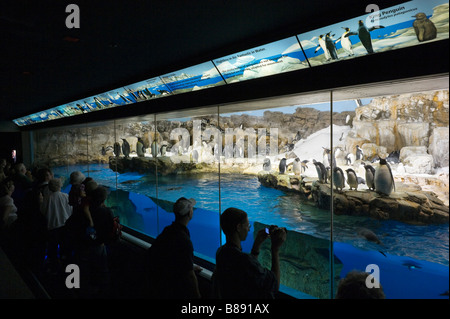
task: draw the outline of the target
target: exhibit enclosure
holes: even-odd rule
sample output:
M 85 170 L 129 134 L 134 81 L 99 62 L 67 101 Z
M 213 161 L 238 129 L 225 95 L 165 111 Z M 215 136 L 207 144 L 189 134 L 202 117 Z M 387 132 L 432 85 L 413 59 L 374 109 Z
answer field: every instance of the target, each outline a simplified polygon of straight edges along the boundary
M 197 202 L 189 228 L 196 256 L 214 266 L 216 250 L 226 242 L 219 225 L 220 214 L 229 207 L 237 207 L 247 212 L 252 228 L 243 245 L 243 251 L 250 252 L 255 233 L 269 224 L 287 228 L 287 239 L 280 252 L 281 274 L 281 291 L 296 298 L 334 298 L 339 280 L 354 269 L 372 273 L 375 285 L 380 282 L 387 298 L 448 298 L 449 254 L 449 211 L 448 194 L 449 140 L 449 115 L 448 76 L 431 77 L 381 83 L 203 107 L 69 126 L 30 130 L 33 167 L 49 166 L 54 174 L 64 180 L 64 191 L 70 191 L 69 176 L 73 171 L 79 171 L 109 189 L 107 204 L 125 227 L 145 239 L 154 238 L 175 219 L 172 211 L 174 202 L 180 197 L 195 198 Z M 270 240 L 263 245 L 259 259 L 262 264 L 270 268 Z

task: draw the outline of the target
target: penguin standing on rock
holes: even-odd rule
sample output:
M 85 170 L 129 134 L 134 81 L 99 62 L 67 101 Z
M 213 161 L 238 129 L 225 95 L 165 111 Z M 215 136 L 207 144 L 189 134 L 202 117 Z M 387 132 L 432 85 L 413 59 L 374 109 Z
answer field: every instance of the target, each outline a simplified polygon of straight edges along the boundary
M 163 144 L 160 149 L 161 156 L 165 156 L 166 154 L 167 149 L 167 145 L 165 144 Z
M 364 166 L 365 170 L 365 173 L 366 183 L 369 189 L 371 190 L 375 190 L 374 178 L 375 176 L 375 169 L 370 165 L 366 165 Z
M 351 191 L 354 187 L 356 191 L 358 187 L 358 179 L 355 171 L 354 170 L 349 168 L 349 169 L 346 170 L 347 176 L 347 184 L 349 185 L 350 189 Z
M 342 191 L 342 190 L 345 186 L 345 177 L 343 172 L 341 168 L 339 167 L 334 167 L 333 170 L 333 182 L 337 190 Z
M 301 173 L 301 169 L 302 169 L 300 160 L 297 156 L 297 159 L 296 157 L 293 163 L 293 171 L 295 175 L 300 175 Z
M 395 184 L 393 176 L 391 169 L 389 165 L 385 159 L 380 158 L 379 165 L 375 172 L 374 179 L 374 183 L 376 192 L 379 193 L 384 194 L 389 196 L 393 189 L 395 192 Z
M 269 172 L 271 169 L 271 162 L 269 158 L 265 158 L 263 164 L 263 170 Z
M 362 160 L 363 158 L 364 153 L 362 149 L 358 146 L 360 145 L 356 145 L 356 160 Z
M 313 160 L 313 164 L 315 165 L 319 180 L 320 183 L 327 183 L 327 171 L 323 163 Z
M 122 138 L 123 142 L 122 147 L 122 151 L 126 159 L 127 157 L 128 159 L 130 152 L 130 146 L 128 142 L 125 138 Z
M 286 170 L 286 158 L 282 158 L 279 164 L 279 172 L 280 174 L 284 174 Z
M 115 142 L 114 145 L 113 150 L 116 157 L 119 157 L 121 154 L 121 147 L 119 142 Z

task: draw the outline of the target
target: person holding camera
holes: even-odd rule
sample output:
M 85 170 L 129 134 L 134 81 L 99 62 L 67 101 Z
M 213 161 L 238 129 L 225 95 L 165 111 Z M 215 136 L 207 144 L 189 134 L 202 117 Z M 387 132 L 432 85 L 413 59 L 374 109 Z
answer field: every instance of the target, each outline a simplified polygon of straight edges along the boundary
M 252 249 L 250 254 L 242 252 L 241 242 L 245 240 L 250 229 L 250 224 L 246 213 L 239 209 L 231 207 L 225 210 L 220 217 L 220 225 L 226 237 L 226 243 L 217 250 L 216 255 L 216 267 L 213 274 L 213 293 L 214 297 L 227 299 L 261 299 L 274 298 L 275 294 L 279 290 L 280 278 L 279 250 L 286 239 L 286 229 L 272 226 L 268 229 L 262 229 L 256 235 Z M 271 241 L 272 263 L 271 269 L 264 268 L 258 261 L 258 257 L 261 245 L 269 236 Z

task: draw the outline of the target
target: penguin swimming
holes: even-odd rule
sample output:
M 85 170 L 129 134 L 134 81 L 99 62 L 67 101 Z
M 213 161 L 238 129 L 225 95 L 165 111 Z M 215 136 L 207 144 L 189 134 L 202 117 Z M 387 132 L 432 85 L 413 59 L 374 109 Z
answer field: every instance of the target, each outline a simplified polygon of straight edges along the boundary
M 330 32 L 326 34 L 325 41 L 326 47 L 330 55 L 333 60 L 337 60 L 338 58 L 337 52 L 336 49 L 334 42 L 331 37 Z
M 123 138 L 122 137 L 123 142 L 122 147 L 122 151 L 126 159 L 127 157 L 128 159 L 130 152 L 130 146 L 127 140 Z
M 327 172 L 325 167 L 323 163 L 313 160 L 313 164 L 315 165 L 319 180 L 320 183 L 327 183 Z
M 362 237 L 369 241 L 373 242 L 377 244 L 382 244 L 382 243 L 374 232 L 366 228 L 360 228 L 357 230 L 357 234 Z
M 376 192 L 381 194 L 390 195 L 393 189 L 395 192 L 395 184 L 393 176 L 391 169 L 389 165 L 385 159 L 380 158 L 379 166 L 377 168 L 375 172 L 374 179 L 374 183 Z
M 265 158 L 263 164 L 263 170 L 269 172 L 271 169 L 271 162 L 269 158 Z
M 284 174 L 286 170 L 286 158 L 282 158 L 279 164 L 279 172 L 280 174 Z
M 115 142 L 114 145 L 114 153 L 116 157 L 119 157 L 121 154 L 121 147 L 119 142 Z
M 356 191 L 358 187 L 358 179 L 355 171 L 354 170 L 349 168 L 349 169 L 346 170 L 347 176 L 347 184 L 349 185 L 350 189 L 351 191 L 354 187 Z
M 334 167 L 333 170 L 333 182 L 336 189 L 340 191 L 345 187 L 345 179 L 344 174 L 341 168 L 337 167 Z
M 425 13 L 422 12 L 418 13 L 414 16 L 416 19 L 413 23 L 413 27 L 417 37 L 418 41 L 421 42 L 431 40 L 436 38 L 437 36 L 437 31 L 436 27 L 432 21 L 428 19 Z
M 384 26 L 380 26 L 368 28 L 365 26 L 363 20 L 359 20 L 358 25 L 359 25 L 358 30 L 357 32 L 349 32 L 343 37 L 348 37 L 352 35 L 358 35 L 359 38 L 362 44 L 368 53 L 369 54 L 370 54 L 374 53 L 372 45 L 372 42 L 370 32 L 376 29 L 380 28 L 384 28 Z
M 375 176 L 375 169 L 370 165 L 364 165 L 365 171 L 366 184 L 370 190 L 375 190 L 374 178 Z
M 297 156 L 293 162 L 293 171 L 295 175 L 300 175 L 301 173 L 302 168 L 301 163 L 299 158 Z
M 325 39 L 324 40 L 323 35 L 320 35 L 318 40 L 319 42 L 319 44 L 316 49 L 314 53 L 316 53 L 321 47 L 324 52 L 326 60 L 327 61 L 329 61 L 331 59 L 330 54 L 327 49 Z

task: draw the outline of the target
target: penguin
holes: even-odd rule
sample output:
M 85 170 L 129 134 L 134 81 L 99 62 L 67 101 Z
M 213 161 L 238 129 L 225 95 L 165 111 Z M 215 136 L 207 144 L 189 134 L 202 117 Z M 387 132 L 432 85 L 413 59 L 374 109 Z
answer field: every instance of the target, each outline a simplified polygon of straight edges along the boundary
M 358 31 L 356 32 L 349 32 L 343 37 L 348 37 L 352 35 L 358 35 L 359 38 L 362 44 L 368 53 L 369 54 L 370 54 L 374 53 L 372 45 L 372 42 L 370 32 L 376 29 L 380 28 L 384 28 L 384 26 L 380 26 L 368 28 L 365 26 L 363 20 L 359 20 L 358 23 Z
M 364 156 L 363 150 L 358 146 L 360 145 L 356 145 L 356 160 L 362 160 L 363 158 L 363 154 Z
M 321 183 L 327 183 L 327 172 L 325 167 L 322 163 L 315 160 L 313 160 L 313 164 L 316 166 L 316 170 L 318 175 L 319 181 Z
M 349 185 L 350 189 L 351 191 L 354 187 L 356 191 L 358 187 L 358 181 L 357 176 L 354 170 L 349 168 L 349 169 L 346 170 L 347 176 L 347 184 Z
M 103 156 L 106 155 L 106 150 L 104 146 L 102 146 L 101 152 L 101 156 L 102 154 Z
M 416 19 L 413 23 L 413 27 L 417 37 L 418 41 L 421 42 L 431 40 L 436 38 L 437 36 L 437 31 L 436 27 L 432 21 L 428 19 L 425 13 L 422 12 L 418 13 L 414 16 Z
M 130 146 L 127 140 L 123 138 L 122 137 L 123 142 L 122 147 L 122 153 L 124 154 L 125 158 L 128 158 L 130 153 Z
M 348 56 L 353 56 L 354 54 L 353 50 L 352 49 L 352 44 L 349 37 L 346 37 L 346 34 L 350 32 L 350 29 L 347 27 L 340 27 L 343 28 L 345 31 L 341 36 L 336 42 L 341 41 L 342 48 L 348 53 Z
M 370 230 L 362 227 L 357 229 L 357 234 L 362 237 L 369 241 L 382 245 L 382 243 L 373 231 Z
M 331 59 L 330 54 L 327 49 L 326 47 L 326 43 L 324 38 L 322 37 L 325 35 L 320 35 L 318 40 L 319 42 L 319 44 L 315 50 L 315 54 L 321 47 L 324 52 L 326 60 L 327 61 L 329 61 Z
M 332 165 L 333 167 L 336 166 L 336 160 L 334 155 L 330 149 L 322 147 L 324 150 L 323 154 L 324 160 L 324 165 L 326 166 L 330 166 Z
M 119 142 L 115 142 L 114 145 L 114 153 L 116 157 L 119 157 L 121 154 L 121 147 Z
M 156 158 L 158 154 L 159 148 L 158 150 L 158 145 L 156 141 L 157 140 L 154 140 L 151 145 L 151 152 L 152 156 Z
M 307 168 L 309 168 L 307 165 L 307 163 L 310 161 L 306 160 L 303 160 L 301 163 L 301 167 L 303 172 L 305 172 Z
M 352 165 L 352 164 L 354 161 L 354 157 L 355 157 L 352 153 L 348 153 L 345 157 L 346 161 L 346 165 Z
M 330 32 L 326 34 L 325 41 L 326 47 L 330 55 L 333 60 L 337 60 L 338 58 L 338 57 L 335 45 L 333 39 L 332 41 L 332 36 L 330 36 Z
M 269 172 L 271 169 L 271 162 L 269 158 L 265 158 L 263 164 L 263 170 Z
M 293 171 L 295 175 L 300 175 L 301 173 L 302 168 L 301 163 L 299 158 L 297 156 L 293 162 Z
M 166 154 L 167 149 L 167 145 L 165 144 L 163 144 L 160 149 L 161 156 L 165 156 Z
M 197 150 L 195 148 L 192 153 L 192 158 L 195 163 L 197 163 L 199 158 L 199 155 Z
M 145 151 L 143 142 L 141 138 L 139 136 L 136 144 L 136 152 L 139 158 L 140 157 L 144 157 Z
M 373 166 L 366 164 L 368 165 L 364 165 L 365 171 L 366 184 L 370 190 L 375 190 L 374 178 L 375 174 L 375 170 L 373 167 Z
M 339 167 L 334 167 L 333 170 L 333 182 L 336 189 L 340 191 L 345 187 L 345 177 L 343 172 L 341 168 Z
M 279 164 L 279 174 L 284 174 L 286 170 L 286 158 L 282 158 Z
M 389 165 L 385 159 L 380 158 L 379 165 L 375 171 L 374 180 L 375 189 L 377 193 L 384 194 L 389 196 L 393 189 L 395 192 L 395 184 L 393 176 L 391 169 Z

